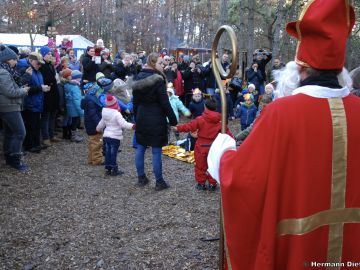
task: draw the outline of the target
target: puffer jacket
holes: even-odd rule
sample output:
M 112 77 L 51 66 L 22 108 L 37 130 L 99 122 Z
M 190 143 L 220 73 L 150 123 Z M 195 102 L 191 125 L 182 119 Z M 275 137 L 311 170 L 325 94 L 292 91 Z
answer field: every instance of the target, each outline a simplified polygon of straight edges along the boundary
M 120 112 L 114 109 L 108 108 L 103 108 L 102 113 L 102 117 L 99 123 L 96 128 L 99 132 L 105 128 L 103 135 L 103 137 L 111 138 L 121 140 L 123 139 L 122 130 L 123 129 L 132 129 L 134 125 L 135 124 L 129 123 L 122 117 L 122 116 Z
M 30 89 L 27 96 L 25 97 L 24 104 L 24 109 L 27 110 L 34 112 L 43 112 L 44 96 L 42 89 L 42 85 L 44 85 L 44 81 L 41 72 L 33 68 L 29 87 L 30 85 Z M 20 68 L 24 68 L 25 69 L 31 66 L 28 61 L 27 59 L 22 59 L 18 62 L 17 66 Z
M 25 89 L 21 88 L 19 88 L 15 81 L 7 70 L 0 68 L 0 112 L 8 112 L 21 111 L 22 99 L 26 94 L 26 93 Z
M 97 131 L 96 132 L 96 127 L 100 121 L 101 119 L 101 114 L 103 106 L 102 105 L 96 96 L 88 94 L 86 94 L 84 98 L 81 101 L 81 107 L 84 111 L 84 124 L 86 131 L 86 133 L 90 136 L 96 135 Z
M 64 90 L 66 107 L 66 111 L 68 116 L 71 117 L 78 117 L 83 116 L 84 112 L 81 108 L 81 98 L 82 100 L 81 90 L 78 84 L 72 83 L 71 81 L 64 84 Z
M 172 108 L 175 114 L 177 121 L 179 121 L 179 112 L 186 116 L 190 116 L 191 114 L 190 112 L 181 101 L 178 96 L 174 95 L 173 95 L 169 97 L 169 100 Z
M 133 101 L 136 124 L 136 142 L 144 146 L 161 147 L 168 144 L 168 138 L 167 117 L 169 120 L 169 124 L 174 127 L 177 123 L 176 117 L 170 104 L 168 96 L 166 92 L 166 79 L 154 70 L 150 69 L 143 69 L 137 76 L 136 81 L 132 84 L 133 94 Z

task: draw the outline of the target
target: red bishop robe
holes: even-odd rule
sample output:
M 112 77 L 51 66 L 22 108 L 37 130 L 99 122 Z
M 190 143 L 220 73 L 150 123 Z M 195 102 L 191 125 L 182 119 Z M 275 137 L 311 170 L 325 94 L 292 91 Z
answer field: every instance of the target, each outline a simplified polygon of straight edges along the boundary
M 296 95 L 279 99 L 266 107 L 256 123 L 250 135 L 237 151 L 226 151 L 221 159 L 220 168 L 221 189 L 225 237 L 225 268 L 236 270 L 287 270 L 320 269 L 350 269 L 346 266 L 347 262 L 360 262 L 360 103 L 360 99 L 352 95 L 337 99 L 316 98 L 303 94 Z M 326 268 L 326 263 L 344 263 L 345 267 L 337 267 Z

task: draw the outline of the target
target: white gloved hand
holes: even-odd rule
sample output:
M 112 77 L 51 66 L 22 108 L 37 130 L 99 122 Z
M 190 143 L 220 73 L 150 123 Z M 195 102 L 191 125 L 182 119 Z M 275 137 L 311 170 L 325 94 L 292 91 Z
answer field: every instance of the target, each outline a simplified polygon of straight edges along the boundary
M 219 134 L 213 143 L 209 151 L 207 159 L 208 167 L 208 171 L 211 176 L 219 183 L 220 183 L 219 171 L 220 167 L 220 161 L 223 154 L 228 150 L 236 150 L 236 144 L 235 140 L 228 135 L 226 134 Z

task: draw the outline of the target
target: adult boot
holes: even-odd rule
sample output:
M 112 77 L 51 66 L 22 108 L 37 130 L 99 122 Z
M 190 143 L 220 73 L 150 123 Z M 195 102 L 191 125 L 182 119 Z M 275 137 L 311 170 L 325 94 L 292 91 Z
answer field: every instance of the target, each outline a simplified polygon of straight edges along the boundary
M 170 187 L 163 179 L 158 180 L 156 182 L 155 189 L 156 191 L 160 191 L 166 189 Z
M 9 161 L 8 165 L 9 165 L 14 168 L 22 172 L 25 172 L 29 170 L 29 168 L 22 160 L 22 155 L 20 154 L 10 154 L 9 157 Z
M 148 184 L 149 180 L 146 176 L 147 175 L 142 175 L 144 176 L 138 176 L 138 181 L 137 186 L 143 187 L 144 186 Z

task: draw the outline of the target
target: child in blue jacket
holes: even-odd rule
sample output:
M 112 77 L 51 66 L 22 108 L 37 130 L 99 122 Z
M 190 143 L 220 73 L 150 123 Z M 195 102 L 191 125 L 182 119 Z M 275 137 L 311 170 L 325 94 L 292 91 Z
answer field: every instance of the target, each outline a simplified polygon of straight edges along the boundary
M 237 106 L 236 117 L 241 119 L 240 120 L 241 130 L 245 130 L 246 128 L 252 124 L 256 116 L 257 110 L 257 108 L 254 103 L 254 96 L 251 94 L 245 94 L 244 97 L 245 102 Z

